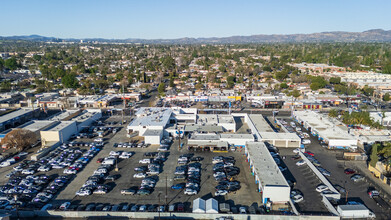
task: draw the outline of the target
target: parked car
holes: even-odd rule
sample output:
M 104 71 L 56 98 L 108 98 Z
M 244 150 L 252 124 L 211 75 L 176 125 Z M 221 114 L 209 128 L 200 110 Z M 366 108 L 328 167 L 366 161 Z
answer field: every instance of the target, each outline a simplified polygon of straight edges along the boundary
M 354 174 L 356 175 L 351 176 L 351 180 L 354 182 L 359 182 L 364 180 L 364 177 L 358 174 Z
M 353 174 L 356 172 L 352 169 L 348 168 L 344 170 L 344 173 L 348 175 Z
M 296 163 L 297 166 L 301 166 L 307 163 L 303 160 L 301 160 L 297 162 Z
M 329 189 L 329 187 L 325 186 L 327 185 L 322 184 L 317 187 L 316 188 L 317 193 L 318 192 L 322 192 Z

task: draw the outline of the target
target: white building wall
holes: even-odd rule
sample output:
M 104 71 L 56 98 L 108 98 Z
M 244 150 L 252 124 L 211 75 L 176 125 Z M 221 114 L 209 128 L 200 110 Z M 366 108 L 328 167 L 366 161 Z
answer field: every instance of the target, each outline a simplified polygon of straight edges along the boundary
M 289 201 L 290 199 L 290 187 L 286 186 L 269 186 L 267 185 L 263 187 L 263 194 L 262 192 L 263 201 L 268 198 L 270 200 L 274 203 L 284 203 Z
M 221 141 L 225 141 L 229 143 L 230 144 L 232 144 L 238 146 L 245 146 L 246 144 L 246 142 L 253 141 L 254 141 L 254 137 L 253 139 L 243 139 L 227 138 L 220 138 Z
M 153 136 L 145 136 L 145 143 L 147 144 L 156 145 L 160 145 L 160 142 L 162 138 L 163 134 L 163 133 L 162 131 L 161 135 Z

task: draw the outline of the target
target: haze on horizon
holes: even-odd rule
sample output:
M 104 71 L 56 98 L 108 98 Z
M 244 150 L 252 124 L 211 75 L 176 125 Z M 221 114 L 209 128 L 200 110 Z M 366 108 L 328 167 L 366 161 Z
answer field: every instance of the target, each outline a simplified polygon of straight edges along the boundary
M 155 0 L 147 1 L 136 1 L 116 0 L 112 1 L 92 0 L 79 1 L 75 0 L 59 1 L 42 0 L 40 1 L 17 0 L 3 2 L 2 6 L 0 36 L 30 35 L 34 34 L 51 37 L 68 38 L 96 38 L 119 39 L 133 38 L 152 39 L 170 39 L 186 37 L 226 37 L 239 35 L 244 36 L 260 34 L 286 34 L 309 33 L 332 31 L 340 31 L 359 32 L 371 29 L 391 30 L 391 15 L 388 11 L 391 6 L 391 1 L 379 0 L 368 1 L 362 0 L 355 1 L 351 0 L 342 1 L 334 0 L 319 2 L 315 2 L 308 0 L 296 1 L 282 0 L 277 2 L 249 0 L 245 2 L 228 0 L 205 1 L 207 0 L 187 1 L 174 0 L 160 1 Z

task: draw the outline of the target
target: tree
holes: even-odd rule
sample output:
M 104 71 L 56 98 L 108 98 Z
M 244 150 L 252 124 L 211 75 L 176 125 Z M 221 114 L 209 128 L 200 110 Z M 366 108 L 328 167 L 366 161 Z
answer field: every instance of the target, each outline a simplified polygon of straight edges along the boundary
M 383 96 L 383 101 L 388 101 L 386 102 L 390 101 L 390 95 L 391 94 L 387 93 Z
M 286 89 L 290 87 L 285 83 L 281 83 L 280 86 L 281 89 Z
M 313 84 L 312 82 L 310 86 L 311 90 L 315 91 L 316 90 L 323 88 L 321 84 L 317 82 L 314 82 Z
M 378 146 L 380 146 L 380 144 L 376 144 L 378 143 L 372 145 L 372 146 L 370 158 L 370 164 L 372 167 L 376 167 L 376 163 L 378 162 Z
M 29 147 L 37 141 L 37 136 L 35 133 L 25 129 L 13 129 L 12 131 L 7 134 L 6 135 L 1 141 L 1 145 L 4 146 L 9 149 L 13 148 L 17 150 L 18 151 L 22 151 L 27 148 Z
M 164 95 L 165 89 L 165 83 L 163 82 L 159 84 L 158 88 L 158 92 L 160 95 Z
M 332 118 L 338 117 L 338 111 L 335 109 L 331 109 L 328 114 L 329 117 L 334 117 Z
M 235 77 L 233 76 L 228 76 L 227 79 L 227 87 L 229 88 L 233 88 L 233 87 L 235 83 Z
M 11 58 L 5 60 L 4 65 L 7 68 L 11 70 L 16 70 L 18 66 L 17 61 L 15 57 L 11 57 Z
M 74 74 L 66 74 L 62 79 L 62 84 L 67 88 L 74 88 L 74 89 L 78 87 L 79 85 L 77 78 L 76 80 L 76 75 Z
M 292 92 L 292 96 L 295 98 L 301 97 L 299 96 L 301 95 L 300 91 L 299 91 L 296 89 L 295 88 Z
M 341 77 L 331 77 L 329 80 L 330 84 L 340 84 L 341 82 Z
M 4 61 L 1 57 L 0 59 L 0 71 L 2 71 L 4 67 Z

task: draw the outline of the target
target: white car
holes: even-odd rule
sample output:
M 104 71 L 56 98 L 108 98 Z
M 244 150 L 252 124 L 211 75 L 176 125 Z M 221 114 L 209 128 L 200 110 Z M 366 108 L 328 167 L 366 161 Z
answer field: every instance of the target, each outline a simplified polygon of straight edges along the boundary
M 116 151 L 112 151 L 108 154 L 111 156 L 118 156 L 122 153 L 120 152 Z
M 303 139 L 302 142 L 302 144 L 306 145 L 307 144 L 311 144 L 311 141 L 308 139 Z
M 22 171 L 22 174 L 34 174 L 35 172 L 35 170 L 31 169 L 26 169 Z
M 76 192 L 76 195 L 79 196 L 86 196 L 91 195 L 91 191 L 89 190 L 80 190 Z
M 72 169 L 66 169 L 62 172 L 65 174 L 75 174 L 79 171 Z
M 240 207 L 239 209 L 239 213 L 242 214 L 247 214 L 246 207 Z
M 229 193 L 228 192 L 227 190 L 226 190 L 219 190 L 215 192 L 215 196 L 223 196 Z
M 322 192 L 329 189 L 329 187 L 325 186 L 327 185 L 322 184 L 317 187 L 316 188 L 317 193 L 318 192 Z
M 185 195 L 194 195 L 198 194 L 197 190 L 192 189 L 190 188 L 186 188 L 186 190 L 184 192 Z
M 301 131 L 301 128 L 300 127 L 296 127 L 296 131 Z
M 94 139 L 94 142 L 103 142 L 103 139 L 101 138 L 98 138 Z
M 297 166 L 301 166 L 307 163 L 303 160 L 301 160 L 297 162 L 296 163 Z
M 145 159 L 139 160 L 139 163 L 143 164 L 147 164 L 151 163 L 151 159 L 147 159 L 149 158 Z
M 298 203 L 304 200 L 304 197 L 301 195 L 299 194 L 292 197 L 293 202 Z
M 39 167 L 38 170 L 38 171 L 43 172 L 48 172 L 51 168 L 51 166 L 49 165 L 43 165 Z
M 144 173 L 137 173 L 132 176 L 135 178 L 145 178 L 146 176 L 146 174 Z

